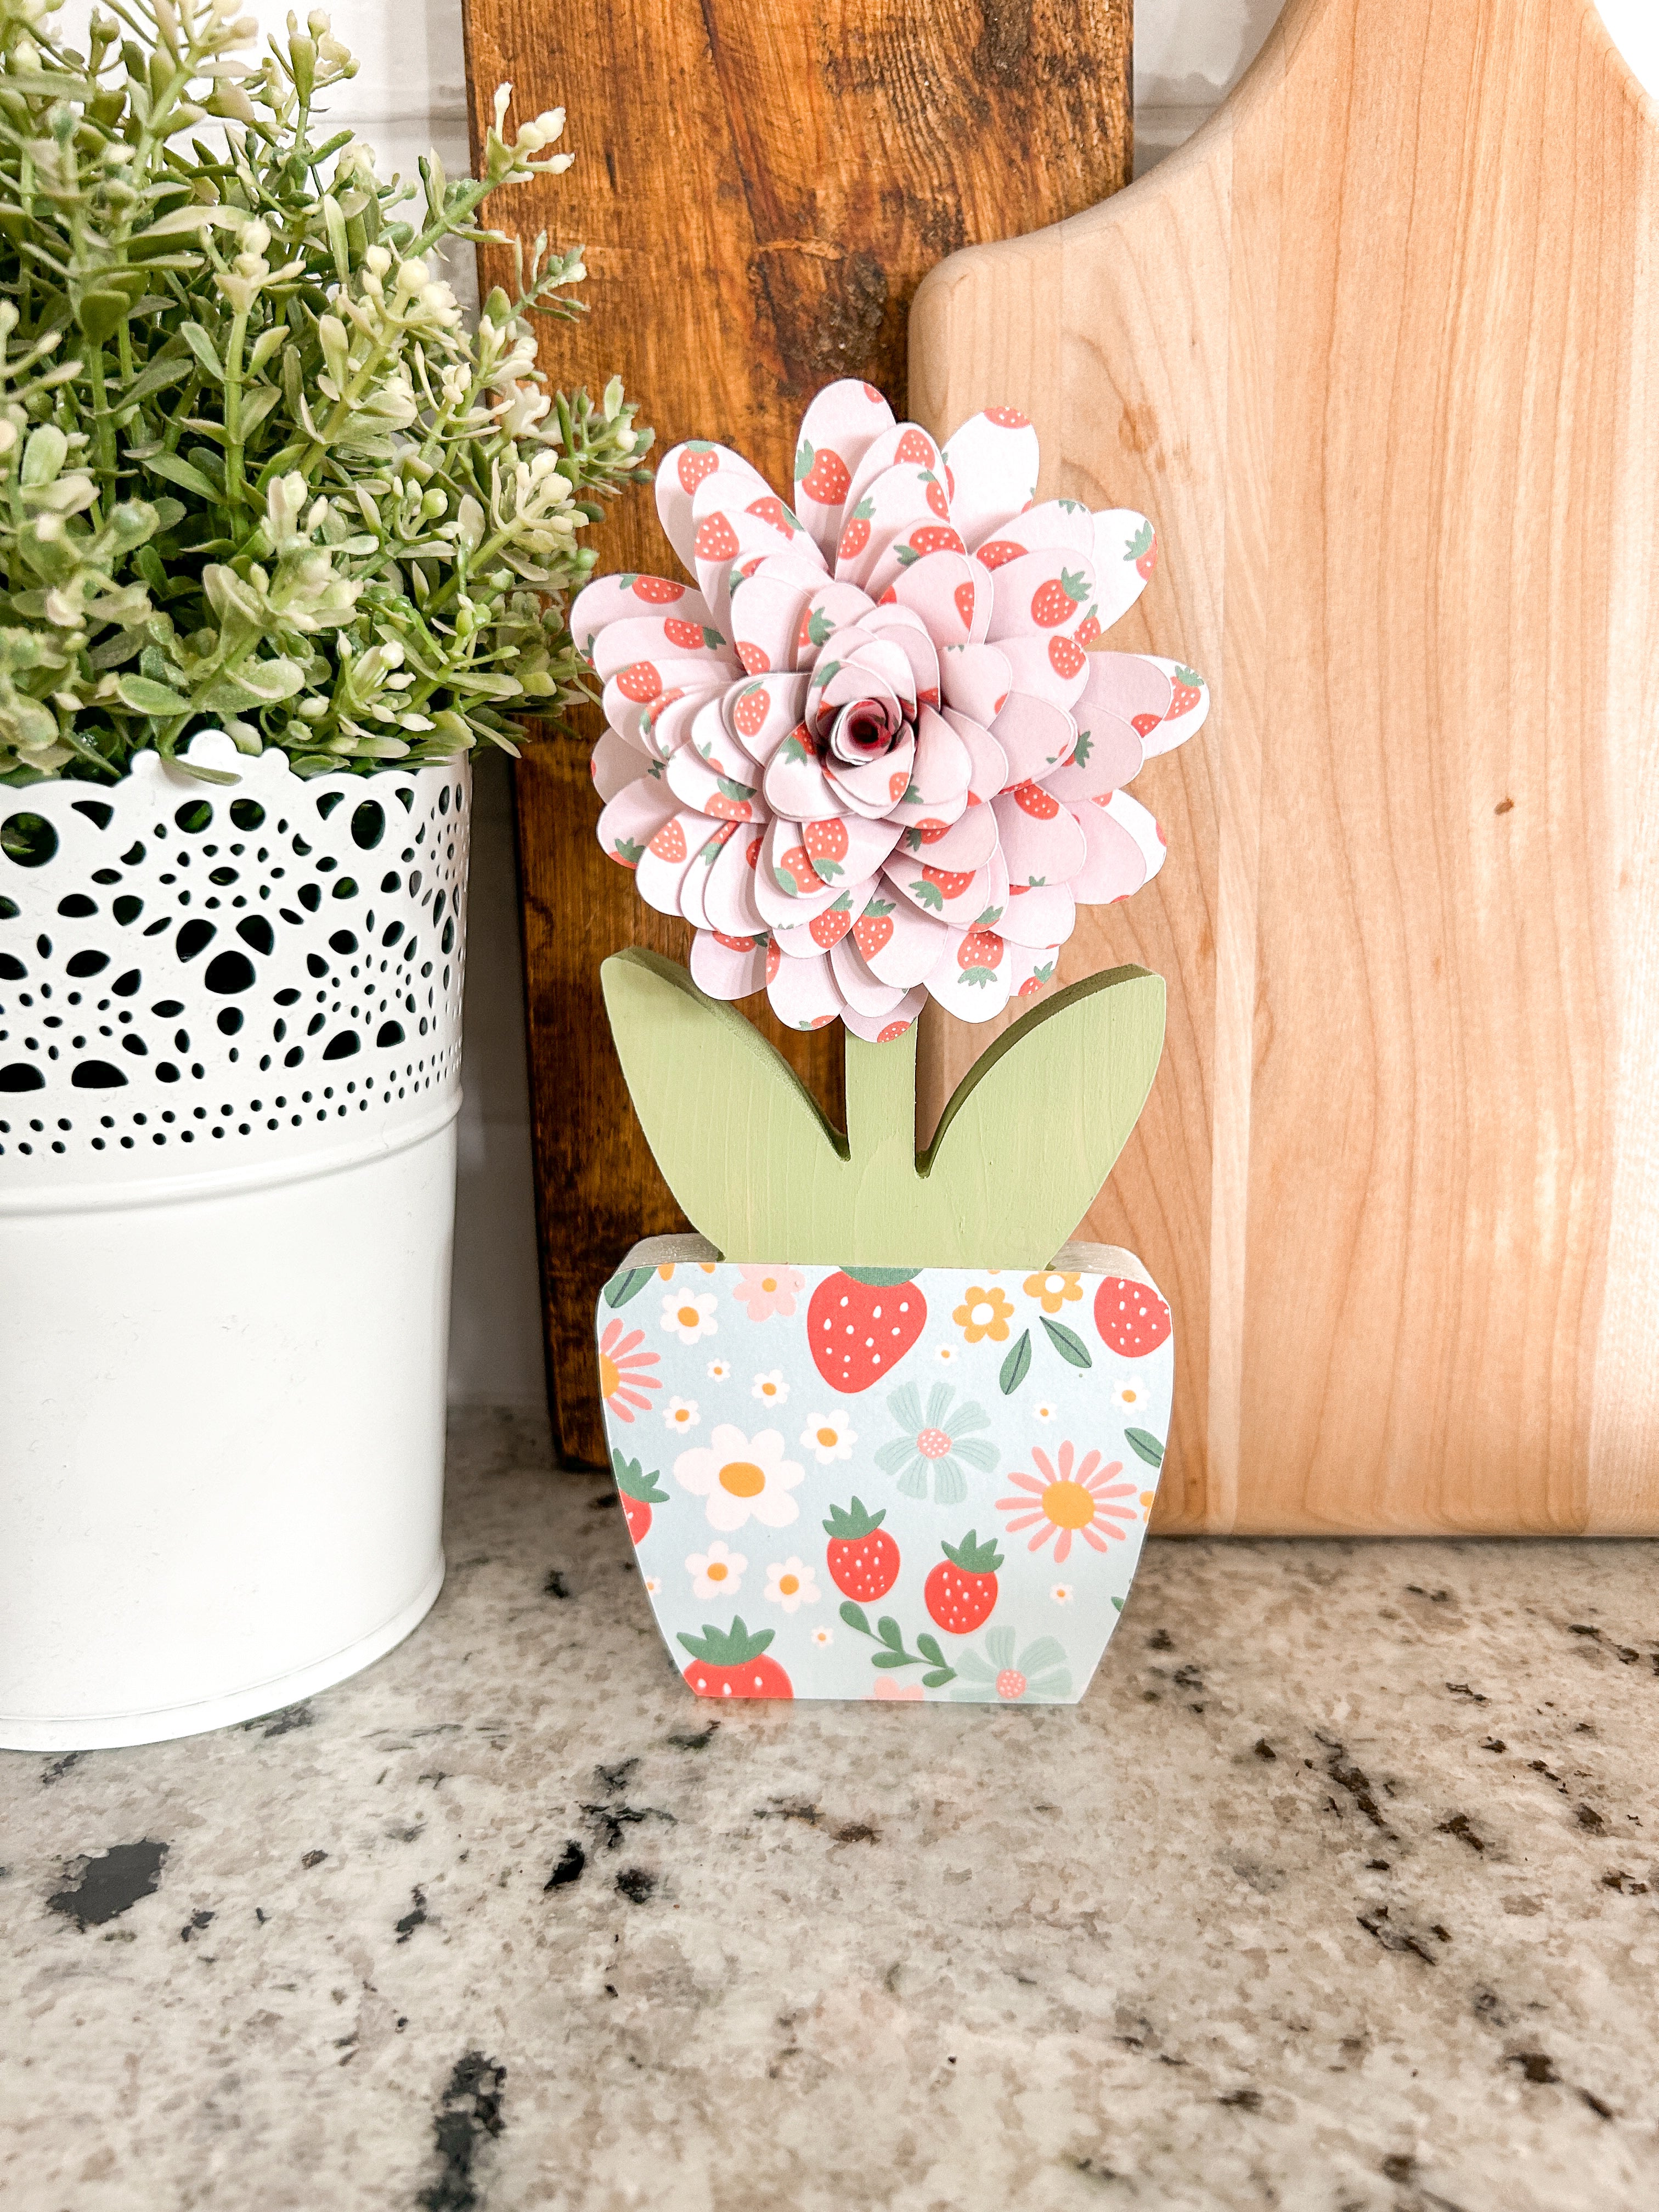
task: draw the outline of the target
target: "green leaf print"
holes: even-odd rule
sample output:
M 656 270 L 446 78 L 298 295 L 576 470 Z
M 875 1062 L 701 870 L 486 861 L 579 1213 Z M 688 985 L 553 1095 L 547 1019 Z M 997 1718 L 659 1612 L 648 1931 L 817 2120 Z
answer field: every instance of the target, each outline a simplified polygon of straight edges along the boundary
M 1164 1455 L 1164 1447 L 1154 1435 L 1141 1429 L 1129 1429 L 1125 1431 L 1127 1443 L 1140 1459 L 1155 1468 L 1160 1468 Z
M 1020 1386 L 1029 1370 L 1031 1356 L 1030 1332 L 1028 1328 L 1011 1349 L 1003 1362 L 999 1378 L 1001 1390 L 1005 1395 L 1012 1395 Z
M 654 1273 L 654 1267 L 646 1267 L 622 1270 L 606 1284 L 603 1296 L 605 1304 L 615 1311 L 627 1304 L 643 1290 Z
M 1038 1316 L 1042 1326 L 1059 1354 L 1073 1367 L 1086 1370 L 1092 1366 L 1091 1356 L 1081 1339 L 1069 1328 L 1045 1316 Z

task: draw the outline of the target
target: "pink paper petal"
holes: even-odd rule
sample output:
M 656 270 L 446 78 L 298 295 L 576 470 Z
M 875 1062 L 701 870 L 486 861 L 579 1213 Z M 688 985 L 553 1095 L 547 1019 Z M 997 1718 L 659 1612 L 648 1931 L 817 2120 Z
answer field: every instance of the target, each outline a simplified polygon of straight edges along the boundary
M 732 679 L 713 655 L 693 660 L 680 657 L 639 661 L 629 665 L 605 682 L 601 697 L 607 720 L 615 726 L 623 727 L 628 707 L 650 708 L 672 693 L 702 698 L 715 695 Z
M 757 789 L 739 780 L 724 776 L 706 764 L 690 746 L 680 748 L 669 761 L 665 772 L 666 781 L 685 806 L 717 821 L 750 822 L 765 811 Z
M 875 888 L 873 878 L 844 889 L 831 903 L 807 922 L 795 922 L 773 930 L 774 939 L 783 956 L 790 957 L 812 957 L 831 950 L 840 938 L 847 934 L 856 917 L 862 912 Z
M 1088 849 L 1075 815 L 1036 783 L 1018 785 L 992 803 L 999 827 L 1000 848 L 1008 868 L 1011 885 L 1066 883 L 1083 866 Z
M 751 679 L 731 687 L 723 696 L 721 714 L 725 728 L 757 768 L 770 761 L 786 739 L 799 727 L 808 696 L 808 679 L 804 674 Z
M 1057 946 L 1069 939 L 1075 925 L 1075 897 L 1069 884 L 1016 887 L 1012 883 L 1000 929 L 1012 945 L 1042 948 L 1052 945 Z
M 943 709 L 945 719 L 968 747 L 971 763 L 969 798 L 984 803 L 997 795 L 1010 780 L 1007 755 L 989 730 L 979 722 L 951 708 Z
M 992 734 L 1006 757 L 1006 788 L 1022 783 L 1045 779 L 1072 757 L 1076 739 L 1076 722 L 1071 714 L 1048 698 L 1016 689 L 1010 692 L 992 727 Z
M 739 583 L 731 594 L 729 618 L 732 629 L 734 656 L 743 672 L 751 676 L 775 671 L 787 673 L 795 668 L 796 642 L 802 619 L 812 593 L 811 587 L 774 575 L 758 573 Z
M 1033 693 L 1070 712 L 1086 685 L 1088 654 L 1073 640 L 1059 634 L 1047 636 L 1010 636 L 1000 641 L 995 649 L 1006 656 L 1010 668 L 1012 689 Z
M 927 862 L 946 872 L 976 871 L 988 865 L 998 851 L 998 826 L 994 810 L 986 803 L 969 804 L 955 822 L 941 829 L 914 825 L 904 832 L 897 848 L 898 859 Z
M 768 928 L 782 929 L 812 919 L 836 901 L 844 885 L 820 878 L 812 868 L 799 823 L 778 817 L 769 824 L 754 881 L 756 900 Z
M 1054 547 L 1093 557 L 1096 520 L 1084 503 L 1063 498 L 1042 502 L 1012 518 L 994 534 L 975 543 L 971 549 L 982 564 L 994 573 L 1025 553 Z
M 757 867 L 764 842 L 764 832 L 745 825 L 719 850 L 713 863 L 702 896 L 702 905 L 709 927 L 724 933 L 738 937 L 761 933 L 769 927 L 759 907 L 755 890 Z
M 945 707 L 958 711 L 989 728 L 1008 695 L 1013 681 L 1007 656 L 998 647 L 974 644 L 946 648 L 940 655 L 942 698 Z
M 846 1028 L 866 1042 L 884 1043 L 895 1041 L 908 1031 L 927 1000 L 926 990 L 919 986 L 906 993 L 896 1007 L 884 1016 L 865 1016 L 850 1006 L 844 1007 L 842 1018 Z
M 1104 813 L 1133 837 L 1146 863 L 1147 881 L 1158 873 L 1167 856 L 1167 842 L 1156 817 L 1131 795 L 1119 790 L 1104 802 L 1091 802 L 1095 811 Z
M 794 464 L 794 507 L 827 560 L 832 557 L 842 529 L 842 512 L 854 473 L 874 441 L 894 424 L 891 408 L 874 386 L 848 378 L 827 386 L 812 398 L 801 422 Z
M 938 960 L 939 951 L 950 933 L 945 923 L 928 916 L 878 888 L 854 927 L 854 940 L 869 969 L 879 981 L 907 990 L 924 981 Z
M 912 558 L 945 545 L 961 550 L 960 538 L 951 521 L 948 497 L 944 482 L 931 471 L 913 467 L 892 467 L 875 477 L 856 502 L 848 502 L 836 549 L 835 572 L 837 580 L 855 583 L 876 599 L 885 585 L 873 585 L 872 576 L 897 541 L 909 544 L 915 532 L 933 532 L 915 544 Z M 901 563 L 894 555 L 888 580 L 896 574 Z
M 966 544 L 976 544 L 1033 502 L 1039 469 L 1039 448 L 1036 430 L 1018 410 L 1000 406 L 972 416 L 945 441 L 945 459 L 953 477 L 952 516 Z
M 915 703 L 937 708 L 939 703 L 939 670 L 938 649 L 922 618 L 908 608 L 893 605 L 879 607 L 866 618 L 864 627 L 874 635 L 885 639 L 905 659 L 910 672 L 911 694 Z
M 1030 1000 L 1055 980 L 1060 947 L 1058 944 L 1034 948 L 1009 940 L 1010 1003 Z
M 635 880 L 639 894 L 646 902 L 662 913 L 677 916 L 681 913 L 680 888 L 688 870 L 695 864 L 714 824 L 696 812 L 682 810 L 654 833 L 635 867 Z
M 799 726 L 775 750 L 765 771 L 763 787 L 768 805 L 775 813 L 800 821 L 834 815 L 845 815 L 851 811 L 828 778 L 817 751 L 808 743 L 804 726 Z
M 902 859 L 895 854 L 884 871 L 881 880 L 884 891 L 898 896 L 918 910 L 961 929 L 981 921 L 986 927 L 998 927 L 1006 890 L 997 896 L 991 868 L 985 866 L 966 872 L 943 870 L 925 858 Z
M 854 469 L 845 505 L 854 507 L 877 477 L 895 466 L 928 471 L 942 476 L 939 450 L 932 436 L 915 422 L 896 422 L 872 441 Z
M 847 803 L 850 810 L 879 820 L 901 805 L 910 782 L 916 747 L 915 737 L 908 728 L 888 753 L 864 766 L 854 768 L 837 763 L 826 764 L 826 774 L 834 789 Z
M 1084 865 L 1070 880 L 1069 887 L 1079 904 L 1105 904 L 1132 895 L 1141 888 L 1147 878 L 1146 858 L 1134 836 L 1097 801 L 1085 801 L 1073 812 L 1085 839 L 1086 854 Z
M 1171 702 L 1159 724 L 1145 737 L 1147 757 L 1170 751 L 1196 733 L 1206 721 L 1211 702 L 1210 687 L 1201 675 L 1177 662 L 1148 657 L 1151 666 L 1170 678 L 1172 689 Z
M 906 993 L 897 987 L 884 984 L 876 977 L 859 951 L 854 939 L 849 934 L 835 943 L 829 955 L 832 971 L 846 1005 L 866 1017 L 885 1018 L 896 1011 Z
M 969 1023 L 990 1020 L 1005 1008 L 1010 994 L 1010 963 L 1007 946 L 1000 935 L 993 931 L 950 929 L 933 969 L 925 978 L 929 994 L 949 1012 Z
M 730 449 L 702 441 L 691 441 L 671 449 L 658 466 L 654 478 L 657 510 L 665 535 L 687 571 L 696 574 L 693 508 L 695 494 L 701 483 L 718 470 L 750 481 L 763 493 L 769 488 L 748 462 Z
M 974 639 L 975 614 L 981 598 L 985 600 L 988 620 L 992 591 L 977 565 L 964 555 L 940 550 L 904 566 L 887 589 L 891 604 L 916 612 L 939 648 L 969 642 Z
M 595 744 L 590 763 L 591 775 L 602 802 L 608 803 L 627 787 L 649 773 L 652 764 L 651 757 L 615 729 L 607 728 Z
M 1133 510 L 1109 510 L 1096 514 L 1094 555 L 1101 629 L 1107 631 L 1137 602 L 1157 565 L 1158 550 L 1153 526 L 1146 517 Z
M 692 979 L 708 997 L 726 1002 L 744 999 L 766 987 L 769 945 L 764 938 L 730 939 L 701 928 L 693 938 L 690 963 Z
M 712 613 L 702 594 L 683 582 L 645 574 L 611 574 L 593 580 L 579 593 L 571 606 L 568 623 L 579 649 L 591 656 L 596 635 L 613 623 L 651 614 L 672 615 L 699 624 L 712 623 Z
M 1090 705 L 1087 693 L 1073 712 L 1079 731 L 1071 762 L 1048 773 L 1042 780 L 1054 795 L 1069 803 L 1104 795 L 1132 780 L 1144 761 L 1143 738 L 1127 721 Z
M 616 724 L 622 734 L 647 750 L 655 760 L 666 761 L 675 751 L 694 741 L 700 714 L 718 714 L 720 692 L 706 693 L 700 690 L 686 692 L 677 690 L 667 692 L 643 707 L 629 707 L 626 716 Z
M 738 835 L 740 827 L 744 836 L 750 835 L 753 826 L 727 820 L 718 823 L 694 857 L 680 884 L 680 915 L 696 929 L 710 927 L 706 904 L 707 893 L 714 866 L 727 843 Z
M 1088 556 L 1056 545 L 1020 556 L 995 571 L 994 605 L 987 639 L 994 644 L 1012 636 L 1073 637 L 1095 605 L 1093 562 Z
M 679 801 L 665 785 L 648 773 L 618 793 L 602 810 L 598 826 L 599 842 L 607 855 L 635 870 L 653 838 L 681 811 Z
M 774 1012 L 787 1027 L 805 1030 L 823 1027 L 842 1013 L 843 1002 L 830 970 L 828 957 L 821 954 L 815 959 L 782 960 L 767 986 L 767 994 Z
M 708 624 L 688 620 L 678 615 L 641 614 L 608 624 L 596 637 L 592 663 L 602 682 L 637 663 L 680 660 L 710 664 L 730 678 L 742 672 L 723 632 Z

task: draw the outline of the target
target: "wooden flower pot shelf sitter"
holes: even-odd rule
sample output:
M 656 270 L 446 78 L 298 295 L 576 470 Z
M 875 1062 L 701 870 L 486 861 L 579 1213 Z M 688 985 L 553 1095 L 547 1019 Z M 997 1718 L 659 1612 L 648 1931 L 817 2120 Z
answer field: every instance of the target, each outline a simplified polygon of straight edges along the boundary
M 1079 905 L 1127 897 L 1160 869 L 1166 846 L 1156 820 L 1123 789 L 1145 760 L 1195 732 L 1208 706 L 1203 681 L 1178 663 L 1103 650 L 1103 632 L 1138 597 L 1157 559 L 1152 526 L 1139 514 L 1036 500 L 1037 441 L 1024 415 L 993 405 L 939 445 L 866 385 L 845 380 L 817 395 L 800 426 L 792 507 L 734 453 L 701 441 L 670 451 L 656 483 L 664 529 L 698 584 L 629 574 L 591 584 L 571 612 L 603 684 L 609 726 L 594 751 L 602 842 L 652 905 L 695 925 L 690 972 L 640 949 L 603 963 L 605 1003 L 630 1095 L 660 1171 L 707 1244 L 637 1247 L 600 1297 L 598 1354 L 610 1452 L 659 1626 L 697 1694 L 1071 1701 L 1085 1688 L 1127 1592 L 1167 1437 L 1175 1367 L 1170 1308 L 1131 1255 L 1063 1248 L 1137 1121 L 1163 1050 L 1164 983 L 1138 966 L 1092 976 L 1044 1000 Z M 928 998 L 969 1023 L 1034 1001 L 963 1077 L 925 1152 L 915 1149 L 915 1021 Z M 833 1126 L 776 1050 L 726 1003 L 761 992 L 791 1027 L 844 1027 L 846 1129 Z

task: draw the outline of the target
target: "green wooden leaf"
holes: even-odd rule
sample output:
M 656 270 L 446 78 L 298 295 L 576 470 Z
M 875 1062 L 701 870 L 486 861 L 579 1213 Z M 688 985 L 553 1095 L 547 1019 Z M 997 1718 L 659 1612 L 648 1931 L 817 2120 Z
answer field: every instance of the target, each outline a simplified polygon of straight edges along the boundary
M 1031 1358 L 1030 1329 L 1024 1331 L 1003 1360 L 999 1379 L 1000 1389 L 1005 1395 L 1012 1395 L 1022 1383 L 1029 1370 Z
M 652 1267 L 623 1269 L 606 1284 L 603 1295 L 605 1304 L 616 1311 L 627 1304 L 644 1289 L 655 1272 Z
M 1085 1370 L 1092 1366 L 1091 1356 L 1083 1340 L 1069 1328 L 1044 1316 L 1038 1316 L 1042 1325 L 1059 1354 L 1074 1367 Z
M 1164 1455 L 1164 1446 L 1155 1436 L 1141 1429 L 1129 1429 L 1125 1431 L 1127 1442 L 1140 1459 L 1155 1468 L 1161 1467 Z
M 996 1040 L 966 1075 L 948 1104 L 921 1170 L 951 1218 L 972 1224 L 973 1263 L 988 1267 L 1042 1266 L 1070 1238 L 1097 1194 L 1141 1111 L 1162 1054 L 1165 994 L 1162 977 L 1127 966 L 1085 979 L 1033 1010 Z

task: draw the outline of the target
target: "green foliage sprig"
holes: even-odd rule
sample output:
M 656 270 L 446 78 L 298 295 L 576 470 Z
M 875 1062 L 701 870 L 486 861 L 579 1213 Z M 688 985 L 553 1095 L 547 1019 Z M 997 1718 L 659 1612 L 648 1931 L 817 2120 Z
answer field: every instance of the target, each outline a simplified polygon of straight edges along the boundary
M 94 15 L 84 55 L 54 36 L 55 0 L 0 1 L 0 782 L 119 775 L 142 747 L 170 754 L 198 727 L 223 727 L 245 752 L 280 746 L 303 774 L 447 759 L 483 740 L 513 750 L 513 707 L 553 714 L 587 691 L 564 621 L 565 598 L 593 566 L 577 534 L 641 468 L 650 441 L 614 378 L 599 402 L 546 391 L 528 315 L 574 316 L 581 249 L 523 248 L 479 222 L 490 194 L 568 167 L 556 109 L 504 136 L 510 92 L 498 93 L 477 179 L 449 179 L 434 155 L 419 163 L 419 187 L 380 176 L 372 151 L 347 131 L 317 135 L 313 102 L 357 69 L 320 12 L 247 59 L 258 27 L 228 0 L 112 0 L 113 15 Z M 512 242 L 516 292 L 494 291 L 471 330 L 434 259 L 447 246 Z

